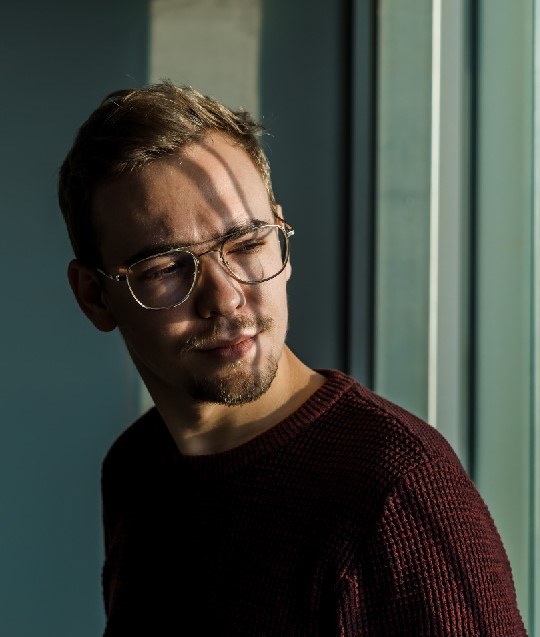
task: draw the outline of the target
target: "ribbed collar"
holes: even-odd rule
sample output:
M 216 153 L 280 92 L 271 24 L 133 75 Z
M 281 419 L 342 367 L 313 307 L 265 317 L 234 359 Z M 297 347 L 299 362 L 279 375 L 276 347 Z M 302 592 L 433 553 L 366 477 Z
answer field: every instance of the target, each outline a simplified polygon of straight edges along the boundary
M 205 480 L 209 480 L 230 475 L 245 466 L 254 463 L 261 457 L 274 451 L 292 440 L 326 413 L 356 381 L 342 372 L 335 370 L 316 370 L 326 377 L 326 382 L 296 411 L 274 426 L 248 441 L 232 449 L 215 454 L 191 456 L 181 454 L 178 449 L 174 440 L 164 422 L 154 407 L 146 416 L 151 420 L 151 427 L 158 435 L 158 452 L 163 462 L 176 464 L 178 468 Z

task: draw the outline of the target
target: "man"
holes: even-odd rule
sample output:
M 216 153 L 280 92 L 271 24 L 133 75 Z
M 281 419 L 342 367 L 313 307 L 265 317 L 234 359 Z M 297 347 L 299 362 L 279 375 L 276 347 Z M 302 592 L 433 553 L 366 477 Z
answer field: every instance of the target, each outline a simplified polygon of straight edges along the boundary
M 102 574 L 107 622 L 105 635 L 244 635 L 248 636 L 341 635 L 474 635 L 507 637 L 526 634 L 516 604 L 510 566 L 487 509 L 446 442 L 429 426 L 338 372 L 309 370 L 286 346 L 287 312 L 286 284 L 291 274 L 289 251 L 293 231 L 274 200 L 267 161 L 257 139 L 259 129 L 247 114 L 234 112 L 190 88 L 178 88 L 167 82 L 143 89 L 121 91 L 108 97 L 83 125 L 61 169 L 59 199 L 76 256 L 68 268 L 69 281 L 80 307 L 98 329 L 108 331 L 118 328 L 156 406 L 119 436 L 103 462 L 102 487 L 106 558 Z

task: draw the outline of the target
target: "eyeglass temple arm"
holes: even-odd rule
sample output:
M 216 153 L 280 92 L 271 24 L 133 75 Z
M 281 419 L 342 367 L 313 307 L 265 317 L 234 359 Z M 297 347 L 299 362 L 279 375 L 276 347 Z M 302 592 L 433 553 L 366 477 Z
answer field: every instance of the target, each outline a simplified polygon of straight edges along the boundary
M 114 275 L 103 270 L 98 268 L 95 268 L 97 272 L 113 281 L 117 282 L 121 282 L 126 280 L 126 275 Z
M 291 225 L 288 223 L 282 218 L 274 212 L 274 216 L 278 221 L 282 223 L 285 229 L 287 238 L 292 237 L 295 233 L 295 232 Z

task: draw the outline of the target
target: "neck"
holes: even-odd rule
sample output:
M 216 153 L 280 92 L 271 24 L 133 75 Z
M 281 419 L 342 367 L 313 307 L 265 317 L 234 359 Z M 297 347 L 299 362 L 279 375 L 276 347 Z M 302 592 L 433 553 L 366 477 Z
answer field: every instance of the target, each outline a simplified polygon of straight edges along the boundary
M 269 429 L 295 411 L 324 383 L 324 378 L 306 366 L 285 346 L 279 362 L 276 375 L 267 392 L 253 402 L 235 406 L 198 402 L 180 395 L 180 392 L 165 389 L 143 377 L 146 384 L 159 412 L 181 452 L 186 455 L 203 455 L 223 452 L 238 446 Z

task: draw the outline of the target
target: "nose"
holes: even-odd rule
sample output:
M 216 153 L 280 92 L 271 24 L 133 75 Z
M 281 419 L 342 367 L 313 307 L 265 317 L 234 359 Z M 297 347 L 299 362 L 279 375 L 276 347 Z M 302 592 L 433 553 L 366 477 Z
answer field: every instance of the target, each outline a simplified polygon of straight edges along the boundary
M 220 261 L 219 250 L 211 250 L 199 256 L 199 275 L 193 292 L 195 296 L 194 301 L 198 314 L 203 318 L 210 318 L 214 316 L 225 316 L 230 315 L 245 305 L 246 301 L 242 285 L 233 278 L 225 269 Z M 205 259 L 200 259 L 203 255 Z

